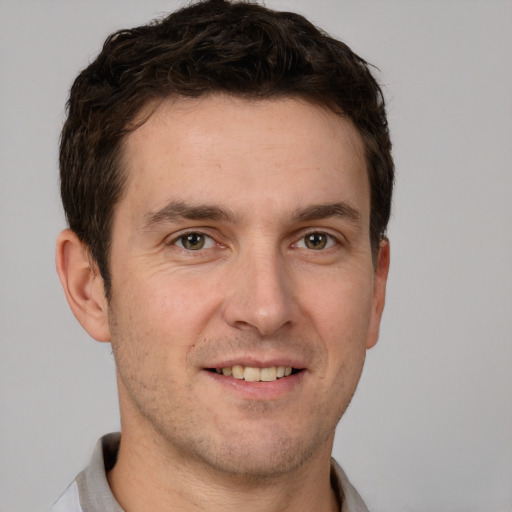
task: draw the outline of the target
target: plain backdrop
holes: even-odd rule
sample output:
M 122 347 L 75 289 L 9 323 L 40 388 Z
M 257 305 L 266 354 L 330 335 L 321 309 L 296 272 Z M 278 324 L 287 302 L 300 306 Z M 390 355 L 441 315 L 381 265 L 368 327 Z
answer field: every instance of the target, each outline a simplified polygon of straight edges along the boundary
M 379 344 L 370 351 L 358 391 L 338 429 L 334 452 L 373 512 L 512 512 L 512 2 L 508 0 L 267 0 L 269 7 L 298 11 L 343 40 L 382 71 L 376 73 L 386 92 L 397 170 L 397 187 L 390 230 L 392 257 L 387 303 Z M 73 318 L 67 306 L 54 269 L 54 240 L 65 225 L 58 195 L 57 145 L 68 91 L 74 76 L 95 57 L 107 35 L 115 29 L 141 24 L 184 3 L 170 0 L 81 0 L 0 0 L 0 511 L 9 512 L 43 511 L 88 461 L 98 436 L 120 428 L 111 347 L 90 340 Z

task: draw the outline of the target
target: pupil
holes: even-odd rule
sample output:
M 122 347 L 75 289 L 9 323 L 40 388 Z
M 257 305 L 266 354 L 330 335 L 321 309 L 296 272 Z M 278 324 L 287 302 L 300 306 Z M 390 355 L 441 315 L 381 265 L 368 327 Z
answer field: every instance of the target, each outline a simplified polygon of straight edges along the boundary
M 319 233 L 316 233 L 306 236 L 306 246 L 311 249 L 323 249 L 326 245 L 327 241 L 327 237 L 324 235 Z
M 204 239 L 203 235 L 196 233 L 192 233 L 184 236 L 183 244 L 185 248 L 194 250 L 201 249 L 204 244 Z

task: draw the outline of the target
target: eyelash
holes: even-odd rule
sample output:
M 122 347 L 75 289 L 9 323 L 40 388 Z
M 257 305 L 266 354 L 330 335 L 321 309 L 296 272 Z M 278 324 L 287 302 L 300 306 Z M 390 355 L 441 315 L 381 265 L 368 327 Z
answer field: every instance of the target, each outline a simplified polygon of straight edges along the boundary
M 190 232 L 183 233 L 171 240 L 167 245 L 176 246 L 185 251 L 190 252 L 197 252 L 204 250 L 212 249 L 216 245 L 220 245 L 213 237 L 200 231 L 188 231 Z M 321 252 L 340 244 L 339 240 L 334 236 L 328 233 L 321 231 L 311 231 L 301 236 L 299 240 L 292 245 L 292 247 L 302 249 Z M 203 238 L 203 246 L 196 249 L 193 249 L 185 247 L 184 242 L 187 237 L 191 237 L 193 234 Z M 307 246 L 309 236 L 311 241 L 313 236 L 320 237 L 325 237 L 325 246 L 321 247 L 317 249 Z M 303 243 L 303 248 L 298 246 Z M 208 247 L 204 247 L 205 244 L 210 246 Z
M 297 247 L 299 243 L 304 242 L 305 247 L 299 247 L 302 249 L 308 249 L 314 251 L 316 250 L 321 251 L 329 249 L 340 244 L 337 238 L 330 234 L 322 231 L 311 231 L 302 236 L 293 246 Z M 315 249 L 307 246 L 308 236 L 310 241 L 313 236 L 320 237 L 324 237 L 326 246 Z
M 219 245 L 212 236 L 206 234 L 199 231 L 190 231 L 182 234 L 170 241 L 168 245 L 176 246 L 186 251 L 193 252 L 199 252 L 200 250 L 209 249 L 213 248 L 215 245 Z M 203 238 L 205 244 L 208 244 L 209 239 L 211 247 L 201 247 L 197 249 L 192 249 L 185 247 L 183 242 L 189 237 L 193 236 L 194 234 Z

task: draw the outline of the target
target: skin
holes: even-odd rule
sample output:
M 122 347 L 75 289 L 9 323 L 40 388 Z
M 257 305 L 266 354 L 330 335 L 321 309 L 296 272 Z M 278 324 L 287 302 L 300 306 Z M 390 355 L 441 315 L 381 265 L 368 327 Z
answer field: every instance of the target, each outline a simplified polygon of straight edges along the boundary
M 112 299 L 107 303 L 101 280 L 85 249 L 69 229 L 60 235 L 57 247 L 57 266 L 70 306 L 85 329 L 99 341 L 111 341 L 117 366 L 123 437 L 117 464 L 108 476 L 112 491 L 125 510 L 337 510 L 329 479 L 330 458 L 335 427 L 350 401 L 360 377 L 367 349 L 377 342 L 390 257 L 388 241 L 381 242 L 377 262 L 373 263 L 369 235 L 370 199 L 362 140 L 351 122 L 312 104 L 294 99 L 252 101 L 217 95 L 198 99 L 163 100 L 147 121 L 126 138 L 123 154 L 128 186 L 114 212 L 111 249 Z M 208 370 L 236 364 L 261 367 L 284 365 L 301 369 L 297 374 L 270 383 L 237 381 Z M 183 235 L 192 235 L 193 250 Z

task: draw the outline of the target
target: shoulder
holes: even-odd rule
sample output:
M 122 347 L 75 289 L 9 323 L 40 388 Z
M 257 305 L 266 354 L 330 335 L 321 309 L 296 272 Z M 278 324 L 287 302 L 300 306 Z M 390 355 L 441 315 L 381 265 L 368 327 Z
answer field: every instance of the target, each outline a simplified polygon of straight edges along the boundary
M 115 464 L 120 441 L 120 433 L 113 433 L 103 437 L 98 441 L 89 465 L 84 469 L 47 512 L 123 512 L 121 507 L 115 499 L 110 489 L 107 479 L 107 473 Z
M 48 512 L 83 512 L 83 511 L 80 505 L 79 493 L 78 486 L 75 480 L 64 492 L 60 497 L 53 505 Z
M 339 501 L 341 504 L 340 512 L 369 512 L 363 500 L 358 492 L 349 480 L 347 476 L 339 464 L 333 459 L 331 459 L 331 484 L 338 496 Z

